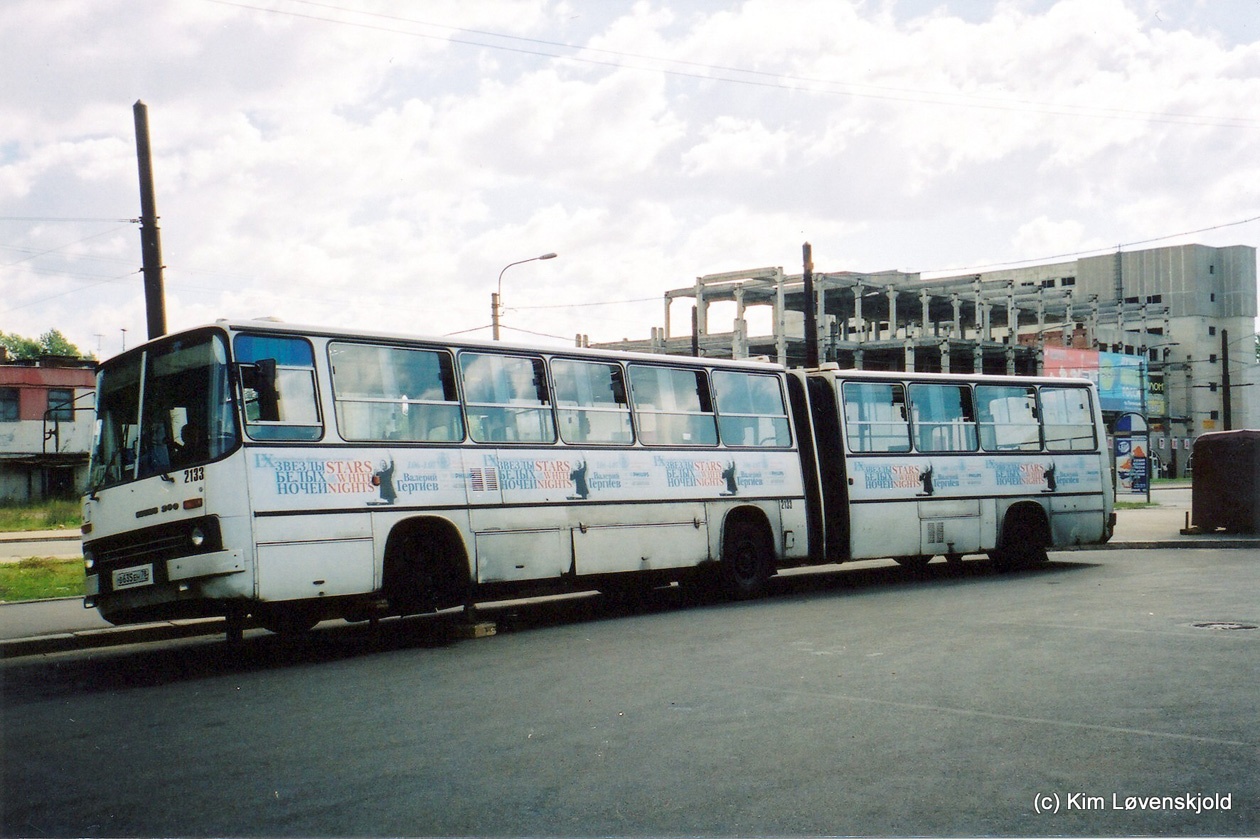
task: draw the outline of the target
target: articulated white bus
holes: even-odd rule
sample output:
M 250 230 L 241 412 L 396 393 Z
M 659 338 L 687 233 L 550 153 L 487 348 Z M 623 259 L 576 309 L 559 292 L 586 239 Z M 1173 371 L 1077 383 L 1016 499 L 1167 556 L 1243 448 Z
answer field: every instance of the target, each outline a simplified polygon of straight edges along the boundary
M 703 576 L 737 598 L 756 595 L 779 567 L 889 556 L 909 564 L 988 551 L 1003 566 L 1044 559 L 1047 546 L 1103 541 L 1110 534 L 1112 491 L 1096 391 L 1085 381 L 819 371 L 791 372 L 771 364 L 434 340 L 257 322 L 221 322 L 150 341 L 99 365 L 96 436 L 84 509 L 85 605 L 115 623 L 223 614 L 231 637 L 239 637 L 247 616 L 276 631 L 301 631 L 328 617 L 356 619 L 424 612 L 509 595 L 571 589 L 613 589 Z

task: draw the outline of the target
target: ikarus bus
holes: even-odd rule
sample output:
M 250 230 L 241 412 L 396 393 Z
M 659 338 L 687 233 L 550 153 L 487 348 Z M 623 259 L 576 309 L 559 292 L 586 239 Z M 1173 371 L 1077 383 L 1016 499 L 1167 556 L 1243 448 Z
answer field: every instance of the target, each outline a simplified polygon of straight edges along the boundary
M 440 340 L 253 321 L 220 322 L 156 339 L 99 365 L 96 432 L 83 524 L 88 605 L 114 623 L 223 615 L 231 637 L 239 637 L 248 616 L 277 631 L 302 631 L 327 618 L 359 619 L 416 613 L 525 593 L 649 586 L 675 580 L 703 580 L 738 598 L 757 595 L 781 567 L 890 556 L 910 564 L 988 552 L 1003 566 L 1041 561 L 1048 547 L 1104 541 L 1110 534 L 1112 495 L 1095 389 L 1086 381 L 786 370 L 773 364 Z

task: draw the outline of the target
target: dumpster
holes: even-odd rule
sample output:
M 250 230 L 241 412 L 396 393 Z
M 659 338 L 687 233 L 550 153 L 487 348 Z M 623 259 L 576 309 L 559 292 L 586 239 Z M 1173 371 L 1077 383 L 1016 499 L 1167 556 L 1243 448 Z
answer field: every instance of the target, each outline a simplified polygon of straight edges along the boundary
M 1203 434 L 1194 443 L 1192 454 L 1192 526 L 1204 531 L 1223 529 L 1231 532 L 1260 533 L 1260 430 L 1239 430 Z

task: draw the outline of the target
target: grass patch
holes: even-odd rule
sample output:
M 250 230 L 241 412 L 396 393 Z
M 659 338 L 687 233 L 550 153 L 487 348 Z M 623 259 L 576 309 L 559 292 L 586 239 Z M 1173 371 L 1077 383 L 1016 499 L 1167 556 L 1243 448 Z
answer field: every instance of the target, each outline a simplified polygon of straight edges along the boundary
M 81 503 L 77 500 L 56 500 L 33 504 L 0 504 L 0 532 L 16 532 L 38 530 L 72 529 L 77 531 L 81 522 Z
M 84 593 L 84 574 L 82 559 L 65 559 L 41 557 L 31 557 L 15 562 L 0 563 L 0 602 L 14 602 L 63 597 L 81 597 Z
M 1115 501 L 1114 505 L 1114 509 L 1119 510 L 1130 510 L 1154 508 L 1160 506 L 1158 503 Z

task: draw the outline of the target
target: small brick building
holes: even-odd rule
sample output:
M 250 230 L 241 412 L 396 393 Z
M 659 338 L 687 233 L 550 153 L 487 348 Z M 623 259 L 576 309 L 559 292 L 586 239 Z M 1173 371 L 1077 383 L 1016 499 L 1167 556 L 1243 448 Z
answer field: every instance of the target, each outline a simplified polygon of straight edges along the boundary
M 72 498 L 78 496 L 86 484 L 89 454 L 92 440 L 95 361 L 60 357 L 44 357 L 36 360 L 0 361 L 0 502 L 24 503 L 53 498 Z

